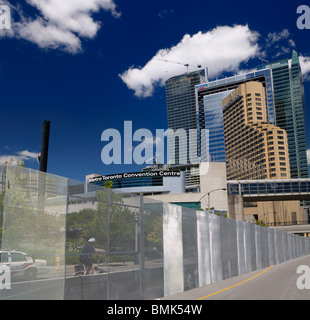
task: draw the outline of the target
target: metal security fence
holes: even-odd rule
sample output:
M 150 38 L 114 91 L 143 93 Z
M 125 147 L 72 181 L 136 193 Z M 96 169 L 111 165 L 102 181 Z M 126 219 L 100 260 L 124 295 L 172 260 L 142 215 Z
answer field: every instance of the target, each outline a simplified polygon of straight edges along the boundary
M 130 300 L 153 299 L 192 289 L 299 257 L 310 253 L 310 239 L 212 214 L 162 202 L 138 195 L 121 193 L 110 187 L 99 187 L 25 168 L 9 166 L 1 170 L 3 184 L 0 193 L 0 214 L 2 227 L 0 261 L 7 273 L 0 290 L 0 299 L 67 299 L 76 300 L 99 299 L 126 299 Z M 80 260 L 83 248 L 90 238 L 97 239 L 94 245 L 98 258 L 92 255 L 95 268 L 94 274 L 86 275 Z

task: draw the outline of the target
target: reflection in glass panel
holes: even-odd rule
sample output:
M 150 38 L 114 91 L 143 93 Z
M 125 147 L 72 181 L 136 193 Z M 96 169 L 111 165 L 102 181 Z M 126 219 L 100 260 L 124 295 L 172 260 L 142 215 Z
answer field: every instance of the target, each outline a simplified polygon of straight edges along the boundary
M 182 231 L 183 237 L 182 241 L 183 249 L 183 261 L 184 283 L 184 290 L 189 290 L 195 288 L 199 286 L 198 271 L 197 241 L 197 221 L 196 217 L 190 209 L 183 207 L 182 210 Z
M 12 167 L 8 166 L 5 171 L 6 180 L 4 196 L 3 227 L 1 248 L 7 248 L 3 256 L 8 262 L 10 268 L 13 291 L 0 290 L 0 297 L 10 296 L 11 299 L 63 299 L 64 292 L 65 238 L 67 197 L 67 179 L 20 167 Z M 30 285 L 24 285 L 26 281 Z

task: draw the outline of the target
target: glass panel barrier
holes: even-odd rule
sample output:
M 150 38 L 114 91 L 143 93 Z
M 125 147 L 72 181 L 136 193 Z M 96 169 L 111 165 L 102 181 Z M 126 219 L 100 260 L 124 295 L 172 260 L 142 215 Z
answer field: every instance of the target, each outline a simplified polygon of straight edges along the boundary
M 39 300 L 44 299 L 63 299 L 64 293 L 65 238 L 68 179 L 63 178 L 20 167 L 12 167 L 8 166 L 4 171 L 6 177 L 5 183 L 1 253 L 6 253 L 0 257 L 7 259 L 0 262 L 7 266 L 10 277 L 10 290 L 0 290 L 0 299 L 26 300 L 31 299 Z

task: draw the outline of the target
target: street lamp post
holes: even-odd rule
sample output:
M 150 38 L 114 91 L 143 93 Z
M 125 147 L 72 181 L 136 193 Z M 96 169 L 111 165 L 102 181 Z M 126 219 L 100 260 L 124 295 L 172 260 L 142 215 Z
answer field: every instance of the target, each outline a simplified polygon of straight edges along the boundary
M 210 195 L 212 192 L 219 191 L 219 190 L 226 191 L 226 188 L 218 188 L 220 189 L 215 189 L 210 191 L 202 196 L 197 202 L 197 203 L 207 195 L 208 195 L 208 213 L 210 213 Z

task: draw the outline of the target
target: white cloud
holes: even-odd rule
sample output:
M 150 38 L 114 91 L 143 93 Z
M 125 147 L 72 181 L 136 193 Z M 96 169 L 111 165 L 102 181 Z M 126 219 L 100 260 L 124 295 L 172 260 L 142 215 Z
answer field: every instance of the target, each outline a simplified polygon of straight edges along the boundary
M 277 32 L 269 33 L 267 36 L 267 41 L 266 39 L 267 45 L 268 47 L 273 45 L 274 43 L 279 42 L 279 41 L 284 39 L 288 39 L 290 35 L 289 31 L 287 29 L 283 29 L 281 32 Z
M 268 34 L 266 38 L 266 48 L 267 50 L 272 52 L 269 52 L 269 56 L 273 58 L 271 59 L 276 59 L 282 55 L 288 55 L 296 45 L 294 41 L 291 37 L 291 35 L 288 29 L 284 29 L 280 32 L 273 32 Z
M 103 9 L 112 13 L 115 18 L 119 17 L 120 13 L 116 11 L 116 6 L 113 0 L 27 0 L 26 2 L 37 9 L 40 14 L 34 19 L 25 17 L 22 8 L 19 6 L 14 8 L 16 12 L 20 15 L 20 20 L 12 24 L 12 28 L 15 37 L 22 38 L 34 43 L 43 48 L 60 48 L 72 53 L 76 53 L 82 50 L 81 42 L 81 38 L 94 38 L 100 28 L 101 24 L 93 19 L 92 14 L 97 12 Z
M 29 150 L 25 150 L 23 151 L 18 152 L 14 155 L 0 155 L 0 165 L 5 165 L 3 164 L 9 163 L 12 165 L 19 165 L 24 162 L 27 161 L 39 160 L 38 159 L 38 153 L 27 151 Z
M 232 27 L 226 26 L 217 27 L 210 31 L 204 33 L 199 32 L 191 36 L 186 34 L 178 44 L 168 49 L 160 49 L 153 58 L 147 62 L 143 68 L 132 67 L 120 75 L 121 79 L 125 82 L 129 89 L 133 90 L 138 97 L 147 97 L 153 94 L 156 85 L 162 86 L 167 79 L 174 75 L 184 73 L 186 70 L 184 66 L 179 64 L 160 61 L 159 59 L 167 60 L 177 62 L 188 63 L 193 66 L 202 65 L 202 67 L 208 67 L 209 77 L 215 77 L 226 71 L 233 72 L 238 72 L 241 63 L 257 56 L 260 51 L 257 41 L 259 35 L 256 31 L 251 31 L 248 26 L 237 25 Z
M 303 55 L 299 56 L 299 60 L 304 80 L 310 80 L 310 57 L 302 56 Z

